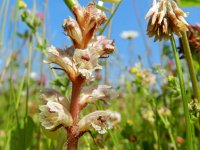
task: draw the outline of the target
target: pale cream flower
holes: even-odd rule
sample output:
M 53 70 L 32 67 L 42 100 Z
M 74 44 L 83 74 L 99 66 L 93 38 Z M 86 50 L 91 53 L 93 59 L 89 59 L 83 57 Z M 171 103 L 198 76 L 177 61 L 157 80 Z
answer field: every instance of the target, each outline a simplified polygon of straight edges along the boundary
M 92 127 L 99 132 L 98 133 L 102 134 L 106 133 L 108 129 L 110 129 L 117 123 L 121 120 L 121 115 L 118 113 L 107 110 L 105 111 L 96 111 L 89 114 L 84 117 L 80 120 L 78 124 L 79 128 L 79 131 L 83 132 L 86 131 L 90 130 L 91 126 Z
M 82 89 L 79 103 L 82 105 L 89 103 L 95 102 L 97 100 L 101 100 L 105 102 L 106 103 L 108 103 L 108 100 L 116 98 L 118 95 L 118 93 L 112 89 L 112 87 L 108 85 L 99 85 L 96 87 L 90 87 L 84 88 Z
M 133 39 L 139 36 L 138 32 L 136 31 L 131 30 L 129 31 L 123 31 L 120 36 L 122 37 L 120 38 L 131 40 L 129 39 Z
M 156 75 L 153 74 L 147 70 L 142 70 L 140 74 L 140 76 L 142 79 L 142 84 L 152 85 L 156 83 Z
M 42 105 L 39 106 L 39 110 L 41 111 L 39 115 L 39 118 L 41 123 L 44 128 L 50 130 L 54 130 L 62 126 L 66 127 L 71 126 L 73 121 L 71 116 L 68 110 L 69 104 L 66 98 L 63 96 L 58 92 L 54 90 L 48 89 L 46 89 L 41 92 Z
M 145 19 L 149 19 L 148 25 L 147 28 L 147 33 L 149 37 L 151 37 L 155 36 L 154 41 L 165 39 L 169 39 L 169 38 L 171 35 L 171 33 L 174 33 L 180 37 L 181 37 L 181 31 L 188 31 L 188 24 L 184 18 L 185 17 L 187 17 L 187 14 L 182 11 L 178 6 L 174 0 L 159 0 L 158 2 L 155 0 L 153 0 L 152 6 L 151 7 L 147 13 L 145 17 Z
M 159 114 L 163 116 L 170 116 L 171 114 L 170 108 L 169 110 L 167 107 L 161 107 L 158 111 Z
M 72 40 L 75 47 L 78 48 L 82 48 L 84 45 L 83 37 L 82 32 L 78 24 L 75 20 L 70 17 L 68 19 L 64 19 L 63 24 L 63 28 L 67 34 L 71 39 Z
M 84 77 L 87 79 L 85 80 L 92 81 L 94 79 L 94 75 L 93 74 L 95 70 L 103 69 L 101 68 L 103 67 L 98 64 L 98 58 L 100 57 L 98 53 L 92 48 L 94 47 L 90 47 L 88 48 L 83 50 L 79 49 L 76 49 L 73 56 L 73 59 L 77 67 L 78 72 Z
M 74 47 L 70 47 L 65 50 L 61 50 L 52 46 L 48 48 L 47 49 L 47 55 L 48 59 L 47 62 L 50 63 L 54 63 L 62 67 L 64 70 L 68 75 L 71 80 L 72 78 L 72 80 L 80 75 L 86 79 L 86 81 L 91 81 L 94 79 L 94 75 L 93 74 L 95 70 L 103 69 L 101 68 L 103 67 L 98 64 L 98 59 L 100 56 L 94 48 L 94 47 L 91 46 L 85 49 L 74 49 Z
M 106 38 L 105 36 L 97 36 L 96 41 L 92 42 L 91 43 L 91 44 L 94 49 L 94 51 L 95 49 L 100 56 L 107 54 L 110 54 L 114 52 L 115 50 L 115 48 L 114 41 Z
M 77 69 L 72 59 L 73 55 L 73 54 L 75 50 L 73 46 L 70 47 L 65 50 L 63 50 L 56 48 L 52 45 L 52 46 L 47 48 L 47 63 L 54 63 L 62 67 L 68 75 L 71 78 L 75 78 L 76 76 Z
M 153 111 L 149 109 L 142 109 L 142 117 L 147 121 L 152 124 L 155 122 L 155 116 Z

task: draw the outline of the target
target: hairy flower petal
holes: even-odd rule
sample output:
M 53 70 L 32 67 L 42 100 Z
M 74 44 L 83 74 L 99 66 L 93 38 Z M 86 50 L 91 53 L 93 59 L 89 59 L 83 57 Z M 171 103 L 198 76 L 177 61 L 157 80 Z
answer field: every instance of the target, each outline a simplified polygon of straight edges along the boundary
M 99 132 L 97 133 L 104 134 L 108 128 L 109 129 L 110 129 L 117 123 L 121 120 L 121 117 L 119 113 L 107 110 L 105 111 L 96 111 L 87 115 L 80 120 L 78 124 L 79 128 L 79 131 L 88 131 L 92 127 L 96 130 Z
M 83 88 L 82 91 L 80 98 L 80 102 L 78 102 L 82 105 L 88 103 L 93 102 L 97 100 L 102 100 L 106 103 L 108 103 L 108 100 L 116 98 L 118 95 L 118 93 L 113 90 L 111 86 L 107 85 L 99 85 L 96 87 L 91 87 Z
M 97 36 L 97 40 L 96 41 L 91 43 L 92 46 L 97 52 L 100 56 L 107 54 L 110 54 L 114 52 L 115 50 L 115 48 L 114 41 L 106 38 L 105 36 Z
M 45 104 L 49 101 L 51 101 L 59 103 L 64 106 L 64 107 L 68 109 L 70 104 L 69 105 L 69 100 L 66 99 L 68 98 L 66 98 L 61 94 L 57 91 L 53 89 L 43 89 L 41 92 L 40 99 L 42 100 L 42 104 Z
M 73 60 L 75 63 L 77 67 L 77 71 L 84 77 L 87 79 L 85 80 L 92 81 L 94 78 L 93 73 L 94 71 L 102 68 L 98 63 L 99 54 L 91 47 L 90 49 L 90 47 L 86 49 L 76 49 L 73 56 Z
M 68 110 L 69 106 L 69 103 L 66 98 L 56 91 L 51 89 L 46 89 L 41 92 L 42 105 L 39 106 L 40 114 L 39 113 L 39 118 L 41 123 L 44 128 L 50 130 L 54 130 L 62 126 L 67 127 L 71 125 L 72 123 L 72 118 Z
M 75 16 L 78 24 L 81 29 L 83 37 L 84 44 L 82 48 L 81 46 L 82 49 L 87 47 L 88 43 L 90 42 L 93 37 L 93 36 L 98 29 L 99 29 L 100 25 L 104 23 L 107 19 L 104 13 L 103 12 L 99 12 L 95 5 L 96 4 L 92 2 L 91 4 L 90 2 L 86 8 L 81 7 L 79 4 L 75 5 L 72 9 Z
M 70 37 L 73 42 L 75 47 L 77 48 L 81 48 L 82 47 L 83 39 L 82 32 L 78 24 L 75 20 L 70 17 L 68 19 L 64 19 L 63 25 L 63 29 L 66 31 L 68 36 Z
M 47 55 L 48 59 L 47 62 L 50 63 L 54 63 L 62 67 L 69 76 L 69 77 L 73 77 L 76 76 L 77 69 L 74 62 L 73 61 L 72 57 L 74 52 L 74 47 L 72 46 L 68 48 L 65 50 L 61 50 L 57 48 L 56 48 L 53 46 L 47 48 Z

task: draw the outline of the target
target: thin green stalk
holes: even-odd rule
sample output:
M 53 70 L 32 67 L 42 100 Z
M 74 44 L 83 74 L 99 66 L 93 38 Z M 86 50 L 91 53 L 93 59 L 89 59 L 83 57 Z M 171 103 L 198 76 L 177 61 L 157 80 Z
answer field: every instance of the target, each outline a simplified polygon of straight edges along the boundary
M 178 53 L 176 47 L 175 41 L 173 35 L 171 35 L 170 39 L 171 41 L 173 52 L 175 59 L 178 75 L 180 86 L 182 99 L 184 110 L 185 119 L 186 123 L 186 127 L 187 141 L 187 150 L 193 150 L 192 143 L 192 136 L 191 127 L 189 111 L 188 106 L 188 101 L 187 97 L 184 83 L 182 70 L 181 67 L 179 58 Z
M 105 62 L 105 78 L 104 83 L 107 84 L 108 84 L 108 73 L 109 75 L 108 70 L 108 59 L 106 59 Z M 112 21 L 111 19 L 109 26 L 108 25 L 108 30 L 107 37 L 110 38 L 111 34 L 112 25 Z M 112 13 L 114 9 L 114 5 L 112 5 Z
M 0 39 L 0 47 L 3 45 L 3 41 L 5 29 L 6 22 L 7 18 L 7 13 L 8 15 L 7 11 L 8 13 L 9 0 L 7 0 L 6 3 L 6 7 L 4 12 L 4 16 L 3 19 L 1 32 Z
M 65 4 L 67 5 L 70 10 L 72 10 L 72 8 L 77 2 L 77 0 L 64 0 Z
M 173 143 L 174 147 L 174 150 L 177 150 L 176 141 L 175 143 L 174 137 L 172 133 L 172 131 L 170 127 L 169 126 L 168 131 L 169 135 L 172 143 Z
M 27 81 L 26 86 L 26 92 L 25 107 L 25 112 L 24 119 L 24 123 L 25 125 L 27 121 L 28 111 L 28 104 L 30 96 L 29 94 L 31 93 L 29 93 L 30 89 L 29 91 L 30 83 L 30 74 L 31 70 L 32 54 L 32 43 L 31 39 L 29 39 L 28 48 L 28 63 L 27 70 L 26 83 Z M 25 144 L 27 141 L 26 137 L 27 131 L 26 127 L 25 129 L 24 127 L 24 138 L 23 136 L 24 145 L 25 147 Z M 23 148 L 25 148 L 24 146 Z
M 168 131 L 170 138 L 171 141 L 174 147 L 174 150 L 177 150 L 176 141 L 175 143 L 174 137 L 172 133 L 172 131 L 170 125 L 170 124 L 167 118 L 165 118 L 158 112 L 157 112 L 162 121 L 165 126 L 165 127 Z
M 107 26 L 110 22 L 112 19 L 112 18 L 118 9 L 122 1 L 122 0 L 117 4 L 117 5 L 114 10 L 113 12 L 110 16 L 108 20 L 101 30 L 100 29 L 99 35 L 102 35 Z
M 181 40 L 183 45 L 184 52 L 188 66 L 189 71 L 192 83 L 193 90 L 194 96 L 198 101 L 199 103 L 200 101 L 200 95 L 199 91 L 198 84 L 196 76 L 193 62 L 190 48 L 187 37 L 186 32 L 182 32 L 182 36 Z

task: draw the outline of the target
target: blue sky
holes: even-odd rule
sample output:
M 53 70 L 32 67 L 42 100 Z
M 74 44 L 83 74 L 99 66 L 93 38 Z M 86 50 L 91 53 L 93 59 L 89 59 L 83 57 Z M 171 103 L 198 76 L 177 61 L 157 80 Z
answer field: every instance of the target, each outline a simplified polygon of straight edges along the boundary
M 160 63 L 160 59 L 159 54 L 160 56 L 159 42 L 153 43 L 153 39 L 149 39 L 146 35 L 146 31 L 147 21 L 143 18 L 150 7 L 152 0 L 126 0 L 122 0 L 122 2 L 120 6 L 113 19 L 112 25 L 111 38 L 115 40 L 117 49 L 115 55 L 120 56 L 120 63 L 127 67 L 130 66 L 129 58 L 133 63 L 138 61 L 136 55 L 140 55 L 142 58 L 146 67 L 149 67 L 147 60 L 147 56 L 146 54 L 144 41 L 142 37 L 145 37 L 152 51 L 151 55 L 148 55 L 152 62 L 152 64 L 156 64 Z M 49 5 L 48 8 L 48 16 L 47 35 L 49 42 L 57 47 L 62 48 L 71 44 L 71 41 L 63 34 L 63 30 L 61 26 L 64 19 L 70 16 L 73 16 L 64 3 L 63 0 L 48 0 Z M 134 30 L 139 32 L 139 36 L 132 41 L 132 45 L 133 55 L 131 55 L 128 49 L 129 45 L 128 41 L 121 38 L 120 35 L 123 30 Z M 194 24 L 200 22 L 200 10 L 198 6 L 194 8 L 183 8 L 185 12 L 190 12 L 190 13 L 187 19 L 188 23 Z M 36 0 L 37 8 L 39 12 L 44 6 L 42 0 Z M 27 0 L 23 0 L 28 4 L 28 8 L 31 9 L 33 1 Z M 86 5 L 86 4 L 91 1 L 87 0 L 78 0 L 82 5 Z M 135 8 L 136 8 L 139 14 L 137 19 Z M 117 66 L 114 61 L 112 61 L 112 66 Z M 13 0 L 11 0 L 11 6 L 16 2 Z M 138 23 L 138 18 L 139 18 L 141 24 Z M 143 31 L 143 36 L 141 31 Z M 110 58 L 112 60 L 116 60 L 114 59 Z M 136 1 L 136 6 L 134 2 L 135 2 Z

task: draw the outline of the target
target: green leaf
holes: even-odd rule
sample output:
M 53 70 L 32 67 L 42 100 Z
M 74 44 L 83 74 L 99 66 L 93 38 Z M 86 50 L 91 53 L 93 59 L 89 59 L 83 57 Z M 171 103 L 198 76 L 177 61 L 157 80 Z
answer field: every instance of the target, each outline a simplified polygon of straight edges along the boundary
M 186 7 L 193 6 L 200 6 L 200 0 L 180 0 L 180 6 Z
M 33 118 L 27 117 L 27 119 L 25 123 L 24 122 L 20 122 L 20 125 L 13 128 L 13 130 L 11 132 L 10 146 L 10 150 L 21 150 L 26 149 L 31 146 L 33 139 L 34 139 L 33 134 L 35 126 L 35 124 L 32 119 Z
M 111 12 L 113 11 L 107 8 L 102 6 L 96 5 L 96 9 L 97 8 L 105 12 L 113 13 Z

